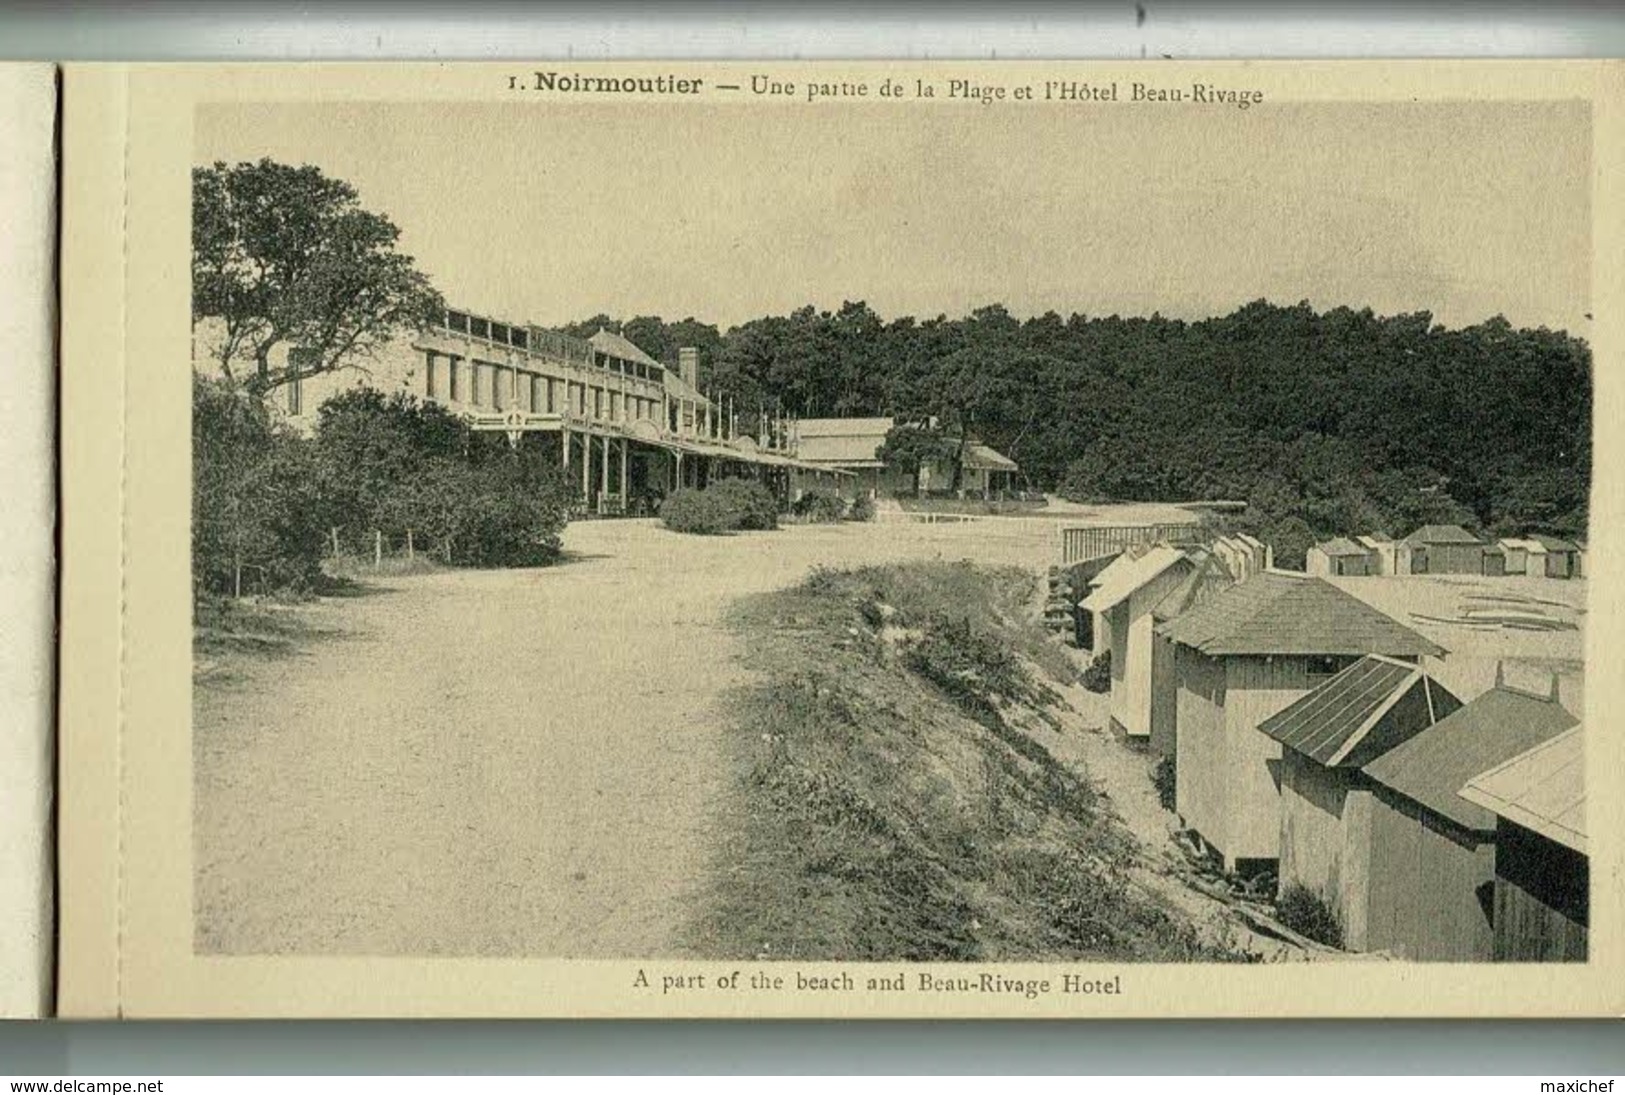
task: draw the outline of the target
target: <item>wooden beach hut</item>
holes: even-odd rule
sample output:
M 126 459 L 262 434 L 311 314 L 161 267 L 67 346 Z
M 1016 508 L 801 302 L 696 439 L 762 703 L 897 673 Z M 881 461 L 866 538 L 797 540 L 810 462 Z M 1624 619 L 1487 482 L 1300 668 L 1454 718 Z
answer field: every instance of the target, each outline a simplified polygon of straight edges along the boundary
M 1151 737 L 1152 709 L 1153 609 L 1195 570 L 1196 565 L 1182 550 L 1162 544 L 1140 554 L 1124 553 L 1100 574 L 1094 589 L 1078 606 L 1093 615 L 1096 651 L 1111 650 L 1110 719 L 1114 731 L 1137 741 Z
M 1380 930 L 1373 934 L 1371 909 L 1373 860 L 1372 831 L 1374 789 L 1360 768 L 1460 708 L 1462 702 L 1415 663 L 1373 654 L 1360 660 L 1261 724 L 1259 730 L 1282 746 L 1279 887 L 1283 894 L 1296 885 L 1321 898 L 1341 925 L 1344 947 L 1355 952 L 1392 948 L 1397 941 Z M 1392 926 L 1390 918 L 1376 917 L 1379 929 Z
M 1325 542 L 1313 545 L 1306 553 L 1306 572 L 1313 576 L 1328 577 L 1367 576 L 1376 573 L 1376 562 L 1370 550 L 1362 545 L 1343 537 L 1337 537 Z
M 1369 653 L 1407 659 L 1443 655 L 1441 647 L 1325 580 L 1269 570 L 1230 587 L 1162 626 L 1161 634 L 1175 645 L 1177 812 L 1231 871 L 1248 872 L 1275 866 L 1280 847 L 1279 792 L 1280 743 L 1258 731 L 1258 725 Z
M 1412 960 L 1489 961 L 1493 955 L 1496 816 L 1458 793 L 1472 778 L 1560 734 L 1577 722 L 1557 701 L 1555 684 L 1549 695 L 1537 695 L 1510 688 L 1498 680 L 1496 686 L 1419 733 L 1361 766 L 1371 788 L 1365 942 Z
M 1589 918 L 1589 865 L 1585 808 L 1583 731 L 1578 725 L 1470 780 L 1460 793 L 1465 800 L 1495 815 L 1493 958 L 1497 961 L 1585 961 Z
M 1485 574 L 1487 544 L 1458 525 L 1429 525 L 1416 530 L 1401 543 L 1398 554 L 1402 574 Z

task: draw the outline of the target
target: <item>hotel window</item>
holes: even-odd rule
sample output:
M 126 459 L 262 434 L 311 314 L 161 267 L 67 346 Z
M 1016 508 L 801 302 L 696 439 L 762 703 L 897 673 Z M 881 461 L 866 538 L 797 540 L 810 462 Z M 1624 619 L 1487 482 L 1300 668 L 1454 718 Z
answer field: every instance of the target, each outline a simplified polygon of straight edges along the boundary
M 470 376 L 471 402 L 475 407 L 485 406 L 485 390 L 488 379 L 488 368 L 477 361 L 471 360 L 469 364 Z
M 489 367 L 490 377 L 490 403 L 493 410 L 500 411 L 504 410 L 504 398 L 507 386 L 506 379 L 506 370 L 493 364 Z
M 466 334 L 469 329 L 469 317 L 465 314 L 457 312 L 448 312 L 446 326 L 453 331 Z
M 587 395 L 586 386 L 582 384 L 575 385 L 574 406 L 576 414 L 581 417 L 585 417 L 587 412 L 587 406 L 586 399 Z
M 622 398 L 620 392 L 610 392 L 610 416 L 611 420 L 621 420 L 622 404 Z
M 425 366 L 425 394 L 428 399 L 437 399 L 437 354 L 429 350 L 425 355 L 426 359 Z
M 491 331 L 490 336 L 492 340 L 501 343 L 506 343 L 508 340 L 508 329 L 506 325 L 495 323 L 491 323 Z
M 480 318 L 470 317 L 470 332 L 473 336 L 488 340 L 490 336 L 490 325 L 488 320 Z
M 605 405 L 604 395 L 605 395 L 604 389 L 600 388 L 593 388 L 593 416 L 600 419 L 604 417 Z
M 448 358 L 448 366 L 447 370 L 448 382 L 447 388 L 449 399 L 453 402 L 461 401 L 463 397 L 461 369 L 461 359 L 454 356 Z
M 518 328 L 513 328 L 510 332 L 510 341 L 513 346 L 522 349 L 528 349 L 528 331 Z

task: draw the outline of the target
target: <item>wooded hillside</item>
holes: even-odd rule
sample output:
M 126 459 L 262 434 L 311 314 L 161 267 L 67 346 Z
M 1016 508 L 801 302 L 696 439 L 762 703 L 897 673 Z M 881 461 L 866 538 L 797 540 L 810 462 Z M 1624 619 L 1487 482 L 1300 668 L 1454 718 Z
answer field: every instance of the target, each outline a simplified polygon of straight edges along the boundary
M 1018 461 L 1031 484 L 1079 500 L 1247 499 L 1253 527 L 1291 555 L 1314 538 L 1372 532 L 1404 535 L 1423 522 L 1456 522 L 1494 533 L 1537 531 L 1584 536 L 1590 480 L 1591 354 L 1586 342 L 1563 331 L 1515 329 L 1500 317 L 1463 329 L 1445 329 L 1426 312 L 1385 317 L 1340 307 L 1319 314 L 1306 303 L 1286 307 L 1259 300 L 1222 317 L 1192 322 L 1164 318 L 1015 317 L 996 304 L 959 319 L 883 319 L 862 302 L 848 302 L 834 313 L 806 309 L 751 321 L 725 332 L 691 318 L 675 324 L 644 316 L 620 324 L 602 315 L 570 329 L 588 335 L 603 325 L 620 331 L 655 356 L 674 363 L 678 344 L 701 347 L 704 384 L 751 409 L 760 403 L 804 416 L 935 415 L 952 429 L 961 423 Z

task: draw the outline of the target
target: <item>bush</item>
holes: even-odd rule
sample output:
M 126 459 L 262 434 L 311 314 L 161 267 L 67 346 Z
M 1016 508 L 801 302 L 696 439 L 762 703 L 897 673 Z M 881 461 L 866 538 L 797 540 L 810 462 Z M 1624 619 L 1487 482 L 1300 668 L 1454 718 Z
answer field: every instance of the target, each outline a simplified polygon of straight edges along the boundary
M 831 490 L 814 489 L 805 492 L 793 505 L 792 511 L 798 516 L 814 522 L 839 522 L 846 513 L 846 504 L 839 494 Z
M 1109 693 L 1111 684 L 1111 650 L 1106 650 L 1097 655 L 1081 676 L 1081 684 L 1085 689 L 1098 694 Z
M 660 508 L 660 516 L 664 524 L 675 531 L 706 535 L 716 535 L 739 530 L 769 530 L 777 528 L 777 506 L 771 493 L 759 484 L 741 479 L 723 479 L 702 490 L 688 489 L 679 490 L 665 499 Z
M 767 488 L 758 483 L 744 479 L 728 478 L 712 484 L 706 489 L 718 495 L 737 516 L 736 528 L 743 530 L 772 530 L 778 527 L 778 507 L 776 499 Z
M 703 535 L 717 535 L 732 531 L 736 528 L 735 515 L 722 497 L 709 491 L 685 488 L 669 495 L 661 504 L 659 514 L 664 524 L 675 531 Z
M 326 522 L 315 462 L 306 442 L 272 422 L 263 401 L 230 382 L 195 378 L 193 397 L 193 512 L 192 541 L 194 581 L 201 591 L 229 594 L 307 588 L 319 578 Z
M 1163 757 L 1154 767 L 1151 774 L 1151 781 L 1157 792 L 1159 802 L 1164 809 L 1171 811 L 1176 810 L 1177 794 L 1177 766 L 1174 757 Z
M 1282 892 L 1276 901 L 1276 914 L 1281 923 L 1295 932 L 1331 947 L 1339 948 L 1343 947 L 1343 930 L 1337 916 L 1322 897 L 1298 883 L 1290 883 Z
M 846 520 L 857 521 L 872 521 L 875 515 L 875 506 L 872 497 L 867 494 L 860 494 L 851 504 L 846 515 Z

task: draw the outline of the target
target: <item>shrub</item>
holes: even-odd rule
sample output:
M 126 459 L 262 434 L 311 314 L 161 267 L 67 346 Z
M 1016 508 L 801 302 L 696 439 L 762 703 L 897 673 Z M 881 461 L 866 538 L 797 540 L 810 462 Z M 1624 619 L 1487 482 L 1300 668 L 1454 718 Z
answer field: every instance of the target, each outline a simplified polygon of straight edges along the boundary
M 709 491 L 685 488 L 668 495 L 661 504 L 659 514 L 664 524 L 675 531 L 703 535 L 718 535 L 736 529 L 735 516 L 723 498 Z
M 793 511 L 796 515 L 814 522 L 839 522 L 846 513 L 846 504 L 839 494 L 831 490 L 814 489 L 805 492 L 794 504 Z
M 715 535 L 740 530 L 769 530 L 777 528 L 777 506 L 772 494 L 760 484 L 740 479 L 723 479 L 702 490 L 684 489 L 671 494 L 661 505 L 660 517 L 667 526 L 675 531 L 698 534 Z
M 743 530 L 770 530 L 778 528 L 778 506 L 773 494 L 758 482 L 728 477 L 710 485 L 706 491 L 715 493 L 736 516 L 735 528 Z
M 193 514 L 192 541 L 194 581 L 201 591 L 230 594 L 306 588 L 319 578 L 326 522 L 315 464 L 306 442 L 272 422 L 263 401 L 230 382 L 195 378 L 193 396 Z
M 1284 888 L 1276 902 L 1276 914 L 1281 923 L 1295 932 L 1328 946 L 1339 948 L 1343 947 L 1343 930 L 1337 916 L 1322 897 L 1298 883 L 1291 883 Z
M 1174 757 L 1163 757 L 1154 767 L 1151 773 L 1151 781 L 1157 792 L 1159 802 L 1164 809 L 1171 811 L 1176 810 L 1177 794 L 1177 766 Z
M 1084 688 L 1094 693 L 1103 694 L 1110 692 L 1111 680 L 1111 650 L 1106 650 L 1096 656 L 1081 676 L 1081 683 Z
M 846 520 L 857 521 L 872 521 L 875 515 L 875 507 L 873 499 L 867 494 L 860 494 L 851 504 L 846 515 Z

